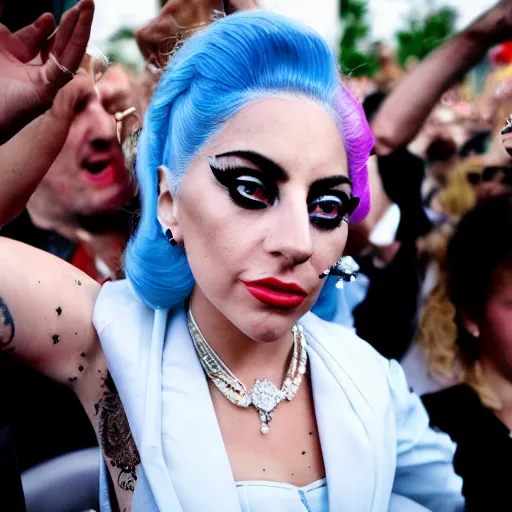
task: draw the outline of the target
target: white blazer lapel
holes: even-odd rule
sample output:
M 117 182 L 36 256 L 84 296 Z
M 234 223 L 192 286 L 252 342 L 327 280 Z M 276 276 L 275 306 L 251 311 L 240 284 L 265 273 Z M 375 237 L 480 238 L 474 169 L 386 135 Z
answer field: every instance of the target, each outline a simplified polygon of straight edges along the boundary
M 169 473 L 183 511 L 188 512 L 206 511 L 211 512 L 240 512 L 234 478 L 213 407 L 206 378 L 190 337 L 186 321 L 186 315 L 183 307 L 175 312 L 168 329 L 164 351 L 162 374 L 162 440 L 164 455 Z
M 346 512 L 368 512 L 372 510 L 375 487 L 375 463 L 373 459 L 372 446 L 365 424 L 365 420 L 371 412 L 369 405 L 349 377 L 311 333 L 306 329 L 310 367 L 315 409 L 328 485 L 329 511 L 334 512 L 342 510 Z

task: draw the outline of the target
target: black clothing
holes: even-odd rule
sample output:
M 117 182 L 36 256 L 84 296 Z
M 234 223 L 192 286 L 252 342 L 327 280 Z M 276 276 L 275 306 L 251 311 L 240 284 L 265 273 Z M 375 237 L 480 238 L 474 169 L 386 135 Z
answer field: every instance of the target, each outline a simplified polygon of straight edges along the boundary
M 420 267 L 416 247 L 416 240 L 430 231 L 432 225 L 422 207 L 421 188 L 425 173 L 423 160 L 403 148 L 385 156 L 378 156 L 378 166 L 384 189 L 389 198 L 399 206 L 401 213 L 401 218 L 396 237 L 402 243 L 392 262 L 383 268 L 376 267 L 373 262 L 373 255 L 357 258 L 361 271 L 369 277 L 370 283 L 366 298 L 354 311 L 354 323 L 357 334 L 368 342 L 385 357 L 399 360 L 404 355 L 413 339 L 417 324 L 418 300 L 420 288 Z
M 445 390 L 423 396 L 422 400 L 430 416 L 431 426 L 447 433 L 457 445 L 454 461 L 454 470 L 463 478 L 463 493 L 466 499 L 466 512 L 476 512 L 501 511 L 510 509 L 510 498 L 509 487 L 512 480 L 512 440 L 509 429 L 494 415 L 492 411 L 483 405 L 475 391 L 467 385 L 457 385 Z
M 462 147 L 459 152 L 461 157 L 467 157 L 473 155 L 477 155 L 484 154 L 487 150 L 488 146 L 490 143 L 492 136 L 492 132 L 488 130 L 484 131 L 481 131 L 472 136 Z
M 13 32 L 18 30 L 32 23 L 41 15 L 46 12 L 51 12 L 58 23 L 63 13 L 77 1 L 65 0 L 40 0 L 29 2 L 17 2 L 6 0 L 2 15 L 1 22 Z
M 77 246 L 74 242 L 53 231 L 41 229 L 34 225 L 27 211 L 26 210 L 15 219 L 0 230 L 0 235 L 32 246 L 54 255 L 66 261 L 71 262 Z
M 372 254 L 362 258 L 358 258 L 361 272 L 369 278 L 370 282 L 367 294 L 363 302 L 354 309 L 354 323 L 357 335 L 369 343 L 382 355 L 386 358 L 400 360 L 408 349 L 416 330 L 417 306 L 420 285 L 418 269 L 416 245 L 412 242 L 403 242 L 393 261 L 384 268 L 375 267 Z
M 72 390 L 58 384 L 27 366 L 19 363 L 6 354 L 0 354 L 0 384 L 3 390 L 0 403 L 10 427 L 13 442 L 21 471 L 52 458 L 72 451 L 97 446 L 97 440 L 92 426 L 80 402 Z M 0 498 L 0 511 L 2 504 Z
M 0 415 L 0 509 L 15 512 L 25 512 L 26 509 L 19 471 L 9 425 Z
M 423 208 L 421 189 L 425 174 L 425 165 L 423 160 L 410 152 L 405 148 L 401 148 L 387 155 L 378 157 L 378 167 L 384 190 L 390 199 L 400 207 L 401 213 L 401 220 L 397 235 L 397 240 L 414 240 L 425 235 L 432 229 L 432 225 Z

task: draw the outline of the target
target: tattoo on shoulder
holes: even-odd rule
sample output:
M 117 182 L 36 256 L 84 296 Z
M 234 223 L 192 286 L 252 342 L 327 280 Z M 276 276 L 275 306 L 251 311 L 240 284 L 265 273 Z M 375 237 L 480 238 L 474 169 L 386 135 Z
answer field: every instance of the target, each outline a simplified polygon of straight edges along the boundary
M 10 345 L 14 338 L 15 332 L 15 324 L 12 316 L 7 306 L 4 301 L 0 297 L 0 350 L 4 350 Z
M 134 491 L 137 478 L 135 469 L 140 462 L 140 457 L 131 433 L 127 418 L 114 383 L 109 372 L 106 377 L 102 386 L 105 390 L 101 399 L 95 406 L 96 413 L 98 420 L 100 442 L 105 456 L 110 459 L 112 466 L 120 469 L 117 483 L 122 490 Z

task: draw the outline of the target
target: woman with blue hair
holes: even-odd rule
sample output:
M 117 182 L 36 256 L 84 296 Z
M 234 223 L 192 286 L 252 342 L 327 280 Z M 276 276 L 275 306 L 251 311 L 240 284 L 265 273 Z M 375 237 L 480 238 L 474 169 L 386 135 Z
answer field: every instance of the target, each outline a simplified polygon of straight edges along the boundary
M 107 284 L 101 290 L 73 267 L 8 240 L 0 242 L 3 262 L 0 345 L 51 377 L 74 388 L 96 429 L 121 510 L 187 512 L 291 511 L 296 512 L 416 510 L 453 511 L 462 508 L 461 483 L 452 470 L 453 447 L 447 437 L 428 429 L 428 418 L 418 398 L 410 393 L 398 363 L 386 361 L 348 329 L 321 320 L 309 312 L 322 288 L 323 280 L 343 254 L 349 223 L 363 219 L 370 204 L 365 165 L 374 142 L 359 105 L 342 84 L 333 55 L 318 34 L 279 15 L 255 11 L 226 17 L 191 38 L 176 54 L 162 78 L 145 119 L 138 152 L 137 173 L 142 193 L 142 217 L 126 253 L 126 280 Z M 108 491 L 102 486 L 103 510 L 110 510 Z

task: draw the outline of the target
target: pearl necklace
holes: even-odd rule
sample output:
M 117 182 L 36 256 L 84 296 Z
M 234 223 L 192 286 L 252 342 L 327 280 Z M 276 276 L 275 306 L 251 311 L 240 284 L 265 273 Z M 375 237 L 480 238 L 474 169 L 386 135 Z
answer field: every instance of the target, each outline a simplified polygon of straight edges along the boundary
M 230 402 L 239 407 L 246 408 L 253 406 L 258 413 L 261 424 L 260 429 L 261 434 L 268 434 L 273 413 L 276 408 L 284 399 L 291 401 L 295 396 L 300 386 L 303 376 L 306 372 L 307 360 L 306 341 L 302 326 L 296 325 L 292 328 L 293 338 L 293 351 L 289 367 L 281 389 L 279 389 L 268 379 L 256 379 L 252 389 L 249 393 L 244 385 L 228 368 L 207 342 L 198 327 L 189 308 L 188 313 L 188 327 L 196 350 L 205 372 L 217 388 Z

